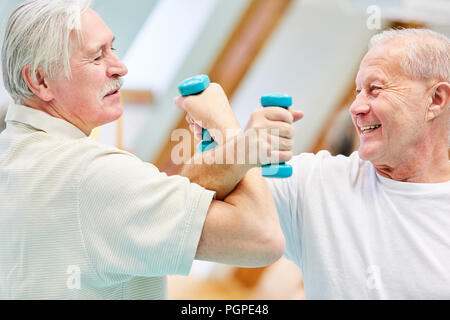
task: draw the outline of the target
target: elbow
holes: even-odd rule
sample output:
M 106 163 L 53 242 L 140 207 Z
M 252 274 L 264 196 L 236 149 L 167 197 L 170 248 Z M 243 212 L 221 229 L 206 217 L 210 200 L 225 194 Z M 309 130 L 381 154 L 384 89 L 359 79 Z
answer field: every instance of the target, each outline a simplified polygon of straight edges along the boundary
M 274 206 L 272 214 L 268 216 L 268 219 L 260 219 L 261 222 L 258 226 L 260 237 L 260 242 L 262 250 L 263 256 L 263 261 L 264 265 L 268 265 L 272 264 L 278 260 L 284 255 L 286 248 L 286 241 L 280 225 L 275 207 Z
M 252 267 L 262 267 L 273 264 L 280 259 L 283 255 L 285 251 L 286 246 L 286 242 L 283 234 L 280 228 L 276 228 L 279 230 L 273 230 L 274 228 L 269 229 L 265 229 L 264 232 L 260 232 L 259 243 L 258 258 L 253 261 L 258 263 Z
M 254 258 L 252 267 L 262 267 L 273 264 L 277 261 L 284 255 L 286 248 L 286 241 L 280 225 L 276 215 L 276 210 L 274 214 L 265 219 L 259 219 L 258 223 L 255 223 L 255 219 L 252 219 L 252 231 L 248 233 L 248 241 L 253 244 L 252 246 L 254 250 L 252 254 Z
M 279 238 L 281 238 L 278 240 L 277 247 L 275 252 L 276 258 L 272 263 L 279 260 L 284 254 L 286 249 L 286 241 L 284 236 L 281 230 L 280 229 L 280 234 Z
M 239 253 L 239 261 L 236 265 L 247 268 L 255 268 L 264 267 L 273 264 L 281 258 L 285 252 L 286 244 L 284 236 L 280 229 L 274 232 L 273 228 L 267 228 L 264 230 L 259 230 L 251 236 L 247 239 L 249 246 L 246 247 L 245 254 Z
M 269 265 L 274 263 L 280 259 L 283 255 L 285 251 L 286 247 L 286 243 L 285 238 L 281 230 L 277 230 L 277 232 L 268 235 L 270 238 L 266 240 L 265 251 L 264 249 L 265 255 L 264 261 L 265 265 Z

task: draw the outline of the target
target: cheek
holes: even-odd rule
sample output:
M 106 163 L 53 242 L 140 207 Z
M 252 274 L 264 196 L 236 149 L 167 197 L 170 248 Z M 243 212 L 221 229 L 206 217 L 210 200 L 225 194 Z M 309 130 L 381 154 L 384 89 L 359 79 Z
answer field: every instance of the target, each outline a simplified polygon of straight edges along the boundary
M 374 118 L 379 121 L 384 129 L 389 128 L 391 120 L 393 120 L 396 115 L 396 109 L 392 100 L 389 99 L 389 97 L 381 95 L 381 94 L 377 96 L 377 98 L 372 100 L 370 103 Z
M 80 100 L 80 96 L 77 91 L 72 88 L 76 87 L 71 83 L 61 87 L 60 86 L 56 92 L 57 96 L 57 102 L 64 107 L 72 109 L 76 108 L 76 107 Z
M 67 112 L 74 116 L 81 117 L 86 117 L 94 115 L 99 103 L 98 92 L 92 83 L 84 82 L 85 83 L 76 82 L 74 81 L 60 90 L 59 95 L 60 99 L 59 100 L 62 107 L 67 110 Z
M 77 101 L 77 105 L 85 110 L 89 110 L 93 111 L 93 109 L 98 109 L 99 104 L 103 103 L 101 97 L 100 99 L 100 94 L 102 90 L 103 86 L 99 82 L 91 81 L 86 81 L 86 82 L 78 84 L 75 96 L 75 98 Z
M 105 71 L 99 66 L 94 65 L 90 65 L 82 70 L 81 70 L 76 73 L 73 73 L 72 83 L 79 93 L 87 94 L 92 93 L 98 94 L 98 91 L 104 87 L 105 79 Z
M 412 104 L 411 102 L 406 99 L 397 99 L 393 98 L 386 101 L 384 112 L 380 113 L 379 118 L 383 125 L 383 134 L 388 141 L 393 144 L 400 145 L 413 143 L 410 141 L 416 141 L 418 137 L 422 135 L 424 126 L 423 118 L 424 118 L 423 110 L 421 110 L 420 106 Z

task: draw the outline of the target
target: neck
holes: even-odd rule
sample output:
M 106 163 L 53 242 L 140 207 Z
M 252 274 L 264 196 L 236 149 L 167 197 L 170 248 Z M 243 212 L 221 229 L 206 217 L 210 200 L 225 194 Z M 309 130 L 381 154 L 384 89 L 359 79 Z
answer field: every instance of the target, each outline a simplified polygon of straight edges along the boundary
M 49 103 L 42 101 L 37 102 L 33 100 L 29 100 L 25 102 L 24 101 L 23 105 L 46 113 L 56 118 L 62 119 L 70 123 L 79 129 L 87 136 L 89 136 L 92 130 L 86 127 L 81 119 L 75 119 L 69 115 L 59 108 L 56 107 Z
M 420 148 L 416 148 L 409 154 L 402 154 L 401 159 L 396 165 L 374 164 L 376 171 L 381 175 L 387 178 L 399 181 L 419 183 L 436 183 L 450 181 L 450 168 L 448 142 L 446 141 L 442 141 L 438 144 L 432 145 L 429 140 Z

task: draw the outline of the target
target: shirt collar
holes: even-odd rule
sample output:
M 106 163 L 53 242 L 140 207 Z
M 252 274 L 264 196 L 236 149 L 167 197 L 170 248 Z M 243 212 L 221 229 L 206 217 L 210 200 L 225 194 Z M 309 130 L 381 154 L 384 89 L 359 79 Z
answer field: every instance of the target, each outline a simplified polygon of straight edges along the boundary
M 79 129 L 65 120 L 54 117 L 45 112 L 18 104 L 9 104 L 5 120 L 6 122 L 10 121 L 14 121 L 26 124 L 38 130 L 44 131 L 51 135 L 60 136 L 71 139 L 83 138 L 87 136 Z

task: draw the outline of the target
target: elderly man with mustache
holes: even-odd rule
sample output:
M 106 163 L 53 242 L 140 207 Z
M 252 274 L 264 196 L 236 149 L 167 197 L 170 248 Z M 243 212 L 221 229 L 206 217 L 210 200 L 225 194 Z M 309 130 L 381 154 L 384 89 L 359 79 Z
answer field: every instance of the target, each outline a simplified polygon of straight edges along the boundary
M 127 68 L 114 53 L 114 35 L 95 11 L 89 8 L 90 0 L 30 0 L 20 5 L 10 16 L 2 49 L 4 83 L 15 104 L 9 106 L 6 118 L 7 128 L 0 135 L 0 299 L 163 299 L 167 297 L 167 274 L 188 274 L 193 260 L 198 259 L 245 266 L 260 266 L 272 263 L 282 255 L 285 244 L 269 189 L 258 168 L 262 163 L 247 163 L 220 165 L 212 163 L 187 167 L 183 176 L 166 176 L 151 164 L 142 161 L 131 154 L 96 142 L 88 137 L 93 128 L 115 120 L 121 116 L 120 89 Z M 300 114 L 285 110 L 267 110 L 267 114 L 253 120 L 249 128 L 269 126 L 276 129 L 292 131 L 290 124 L 300 118 Z M 240 139 L 246 139 L 246 130 L 241 130 L 229 106 L 222 103 L 219 107 L 222 128 L 235 128 L 236 136 L 223 142 L 217 149 L 234 149 Z M 260 143 L 266 151 L 279 154 L 280 162 L 291 159 L 291 136 L 285 137 L 286 147 L 278 148 L 271 142 L 275 137 L 259 137 L 251 143 Z M 212 84 L 203 94 L 223 97 L 224 93 L 217 84 Z M 214 150 L 201 156 L 214 157 Z

